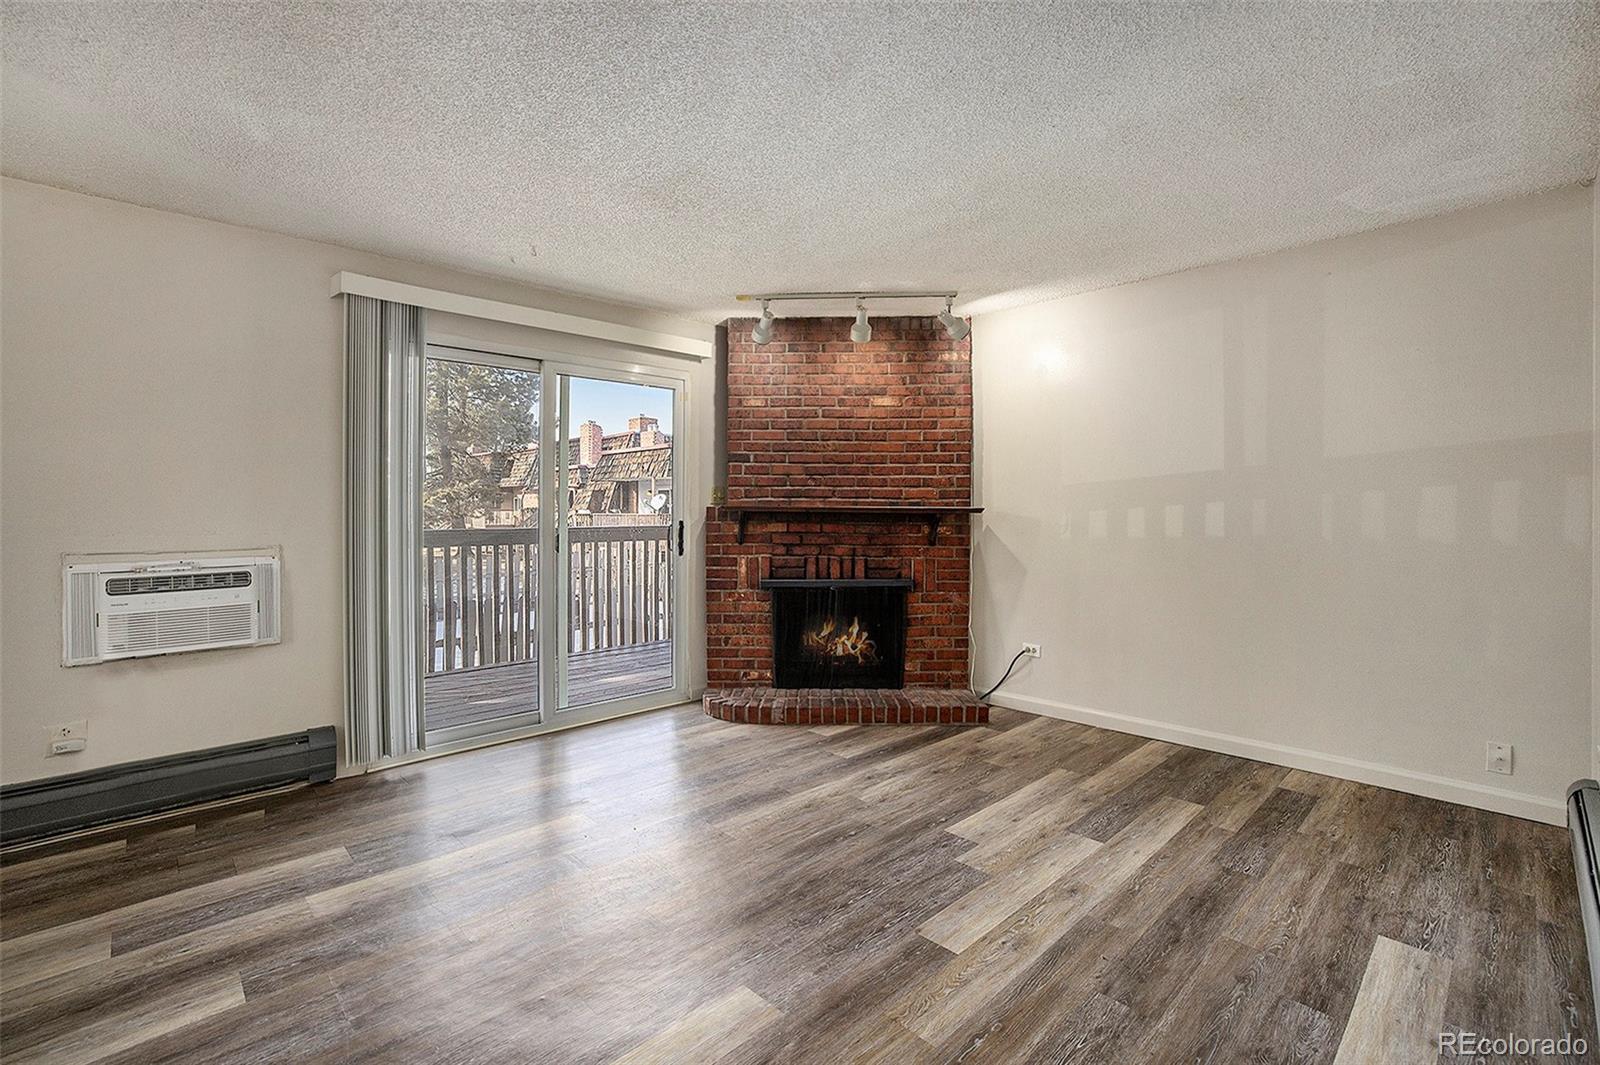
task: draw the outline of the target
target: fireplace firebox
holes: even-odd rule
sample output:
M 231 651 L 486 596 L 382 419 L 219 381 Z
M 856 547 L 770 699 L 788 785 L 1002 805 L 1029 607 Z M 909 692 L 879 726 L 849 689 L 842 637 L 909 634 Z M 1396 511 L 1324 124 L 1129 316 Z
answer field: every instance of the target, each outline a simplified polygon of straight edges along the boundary
M 819 580 L 813 579 L 769 579 L 760 583 L 773 592 L 773 686 L 780 689 L 901 689 L 904 685 L 906 598 L 913 582 L 902 579 Z

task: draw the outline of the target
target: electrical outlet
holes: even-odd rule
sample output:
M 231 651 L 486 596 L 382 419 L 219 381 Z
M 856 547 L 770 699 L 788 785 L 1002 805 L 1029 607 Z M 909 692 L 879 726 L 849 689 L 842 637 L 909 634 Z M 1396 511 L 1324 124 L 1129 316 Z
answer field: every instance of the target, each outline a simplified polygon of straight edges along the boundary
M 1023 643 L 1022 650 L 1025 657 L 1039 658 L 1041 653 L 1040 645 L 1035 643 Z
M 87 732 L 86 721 L 80 720 L 56 725 L 48 730 L 49 747 L 48 752 L 49 756 L 78 752 L 86 749 L 87 741 Z
M 1514 747 L 1509 744 L 1490 742 L 1486 744 L 1486 770 L 1500 774 L 1509 775 L 1513 773 L 1513 761 Z

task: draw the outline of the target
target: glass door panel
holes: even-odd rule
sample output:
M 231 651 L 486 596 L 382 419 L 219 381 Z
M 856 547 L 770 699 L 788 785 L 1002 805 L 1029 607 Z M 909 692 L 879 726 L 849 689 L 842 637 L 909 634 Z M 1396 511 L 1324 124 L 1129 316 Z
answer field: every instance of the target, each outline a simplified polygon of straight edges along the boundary
M 539 459 L 542 370 L 536 361 L 429 346 L 424 371 L 422 522 L 424 729 L 427 744 L 540 722 Z
M 564 614 L 559 690 L 562 709 L 614 704 L 675 688 L 676 563 L 682 548 L 678 493 L 674 489 L 679 395 L 674 384 L 559 374 L 559 417 L 564 445 L 558 456 L 558 475 L 567 495 L 561 514 L 561 556 Z

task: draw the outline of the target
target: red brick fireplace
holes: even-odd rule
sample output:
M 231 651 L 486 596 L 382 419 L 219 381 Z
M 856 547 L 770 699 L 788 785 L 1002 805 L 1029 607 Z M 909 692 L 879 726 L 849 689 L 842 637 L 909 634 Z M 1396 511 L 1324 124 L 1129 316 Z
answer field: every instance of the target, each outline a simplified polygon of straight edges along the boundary
M 871 342 L 849 341 L 850 318 L 779 319 L 771 343 L 754 345 L 751 319 L 728 324 L 726 504 L 709 509 L 707 527 L 708 714 L 730 720 L 760 723 L 981 723 L 988 711 L 968 690 L 968 646 L 972 433 L 970 340 L 952 341 L 935 318 L 875 318 Z M 905 581 L 903 688 L 773 688 L 773 582 L 851 588 L 866 585 L 903 587 Z

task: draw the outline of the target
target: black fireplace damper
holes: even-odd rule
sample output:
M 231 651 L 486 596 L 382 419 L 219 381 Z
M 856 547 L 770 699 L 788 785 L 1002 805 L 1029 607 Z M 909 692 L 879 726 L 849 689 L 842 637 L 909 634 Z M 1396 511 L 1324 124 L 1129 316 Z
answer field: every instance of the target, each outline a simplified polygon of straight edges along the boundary
M 812 579 L 768 579 L 760 584 L 773 593 L 773 682 L 774 688 L 903 689 L 907 594 L 913 583 L 905 579 L 818 580 Z

